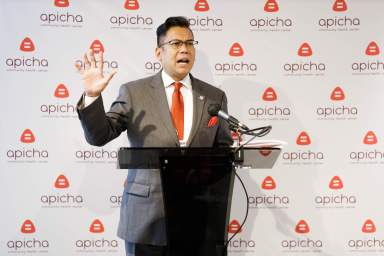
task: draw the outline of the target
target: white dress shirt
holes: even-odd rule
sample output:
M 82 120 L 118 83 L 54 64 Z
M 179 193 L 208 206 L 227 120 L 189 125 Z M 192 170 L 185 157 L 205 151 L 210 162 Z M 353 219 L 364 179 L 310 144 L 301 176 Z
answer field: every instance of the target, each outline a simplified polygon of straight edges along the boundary
M 180 140 L 180 146 L 186 146 L 192 128 L 193 118 L 193 97 L 191 80 L 189 74 L 181 80 L 179 82 L 184 85 L 179 89 L 183 97 L 184 107 L 184 133 L 183 140 Z M 168 103 L 168 105 L 171 112 L 172 100 L 172 96 L 174 91 L 174 87 L 173 83 L 175 82 L 163 69 L 162 74 L 163 85 L 164 84 Z
M 189 74 L 181 80 L 178 81 L 184 85 L 179 89 L 183 97 L 184 107 L 184 133 L 183 140 L 180 140 L 180 146 L 185 147 L 187 143 L 192 128 L 193 118 L 193 98 L 192 85 L 191 80 Z M 170 111 L 171 111 L 172 101 L 172 96 L 174 91 L 174 87 L 173 83 L 176 82 L 163 70 L 161 74 L 163 82 Z M 84 108 L 88 106 L 95 101 L 99 97 L 89 97 L 84 94 Z

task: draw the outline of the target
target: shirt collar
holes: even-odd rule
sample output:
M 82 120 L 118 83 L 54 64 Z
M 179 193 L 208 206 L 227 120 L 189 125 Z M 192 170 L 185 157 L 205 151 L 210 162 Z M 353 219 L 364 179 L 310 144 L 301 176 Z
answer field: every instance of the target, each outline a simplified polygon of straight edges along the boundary
M 173 85 L 172 84 L 176 81 L 170 77 L 163 69 L 161 74 L 164 85 L 165 89 L 166 88 Z M 190 75 L 188 73 L 183 79 L 178 82 L 181 82 L 187 89 L 191 89 L 192 87 Z

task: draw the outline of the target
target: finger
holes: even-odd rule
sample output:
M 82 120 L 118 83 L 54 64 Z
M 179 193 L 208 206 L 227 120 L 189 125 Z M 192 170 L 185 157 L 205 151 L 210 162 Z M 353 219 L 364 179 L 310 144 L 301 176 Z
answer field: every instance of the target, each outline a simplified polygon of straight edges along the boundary
M 106 80 L 106 84 L 108 84 L 113 77 L 117 72 L 117 71 L 118 70 L 114 69 L 107 75 Z
M 88 60 L 87 54 L 84 54 L 83 61 L 84 59 L 84 69 L 87 68 L 89 68 L 91 64 L 90 63 L 89 58 Z
M 90 60 L 91 64 L 91 68 L 95 68 L 96 66 L 96 62 L 93 50 L 91 48 L 89 51 Z
M 76 70 L 77 68 L 77 70 L 81 75 L 83 72 L 83 70 L 82 66 L 79 62 L 75 62 L 75 65 L 74 63 Z
M 100 51 L 99 56 L 98 54 L 99 58 L 99 64 L 98 66 L 101 73 L 103 72 L 104 62 L 103 55 L 103 51 Z

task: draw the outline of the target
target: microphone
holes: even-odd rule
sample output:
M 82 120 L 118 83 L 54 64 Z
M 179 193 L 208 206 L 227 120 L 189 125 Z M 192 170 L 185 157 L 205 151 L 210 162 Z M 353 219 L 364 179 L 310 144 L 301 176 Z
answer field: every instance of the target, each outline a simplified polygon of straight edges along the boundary
M 220 105 L 218 104 L 210 104 L 208 108 L 208 112 L 210 115 L 211 116 L 217 116 L 225 120 L 230 124 L 237 128 L 240 128 L 247 131 L 250 130 L 246 125 L 242 124 L 239 120 L 225 112 L 220 109 Z

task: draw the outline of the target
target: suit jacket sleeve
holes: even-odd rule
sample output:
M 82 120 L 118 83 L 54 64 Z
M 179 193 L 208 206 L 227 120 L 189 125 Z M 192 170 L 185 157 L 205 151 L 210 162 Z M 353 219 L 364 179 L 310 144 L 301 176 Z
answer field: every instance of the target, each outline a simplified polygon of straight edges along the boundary
M 120 135 L 124 131 L 126 130 L 130 119 L 131 108 L 129 99 L 130 95 L 126 86 L 121 86 L 120 89 L 118 98 L 113 102 L 109 111 L 105 113 L 102 96 L 97 99 L 91 104 L 85 108 L 82 107 L 83 99 L 81 98 L 77 105 L 77 112 L 82 125 L 87 142 L 92 145 L 97 146 L 102 146 Z

